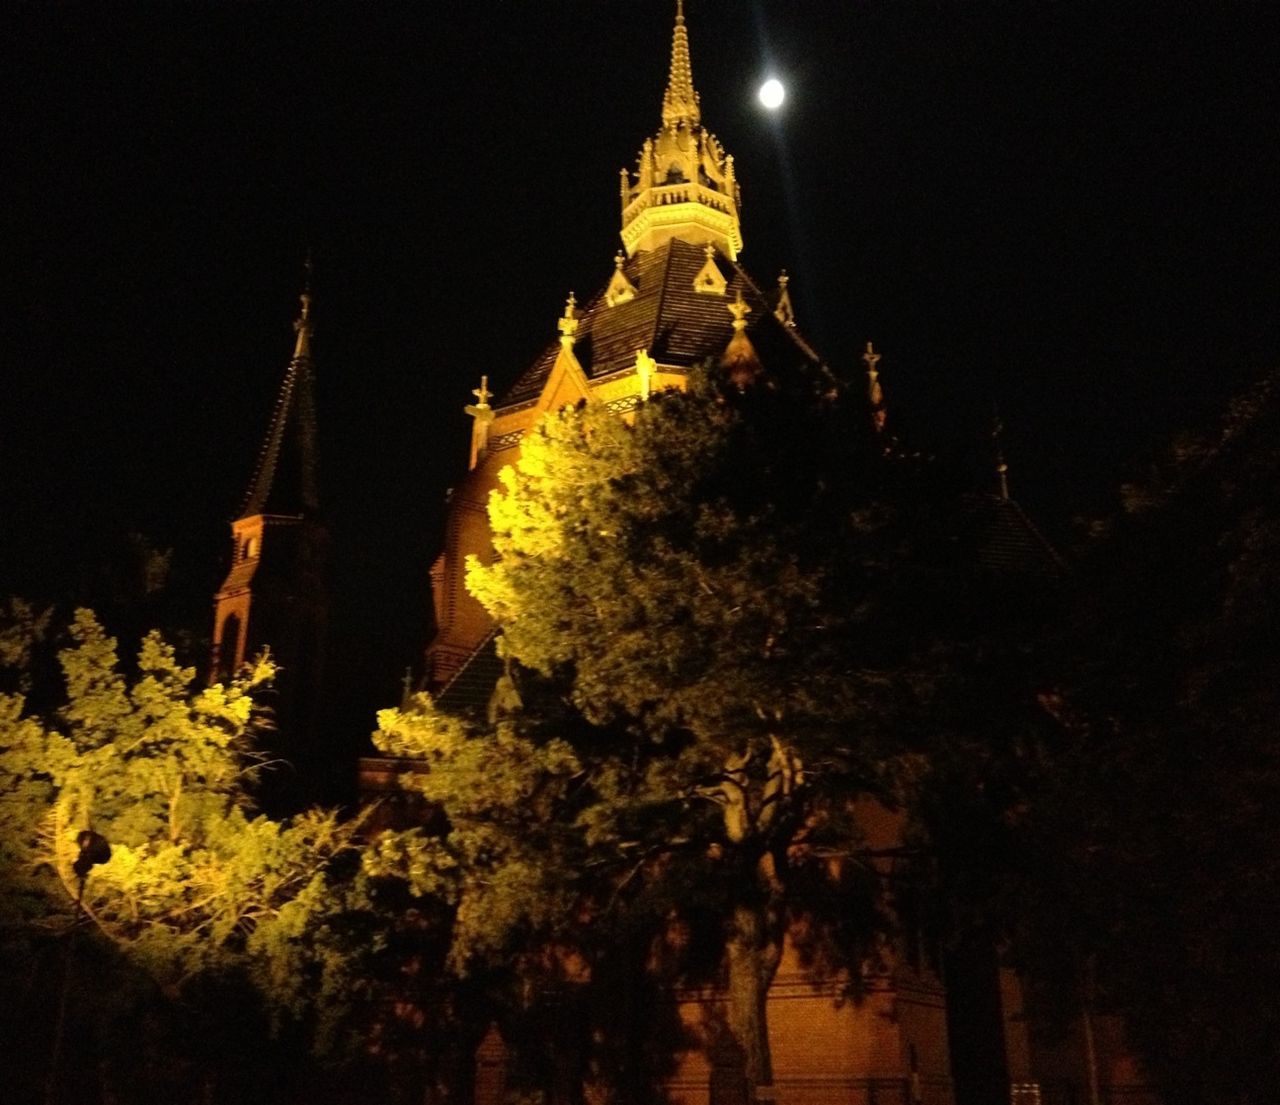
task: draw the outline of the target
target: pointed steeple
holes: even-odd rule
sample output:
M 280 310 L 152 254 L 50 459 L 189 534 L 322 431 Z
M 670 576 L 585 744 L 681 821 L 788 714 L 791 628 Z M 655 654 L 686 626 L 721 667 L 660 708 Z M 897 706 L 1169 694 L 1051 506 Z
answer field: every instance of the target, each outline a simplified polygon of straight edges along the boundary
M 317 728 L 327 617 L 325 582 L 327 531 L 319 512 L 316 466 L 316 421 L 312 356 L 311 268 L 309 259 L 295 327 L 295 345 L 240 514 L 231 524 L 232 545 L 228 572 L 214 599 L 211 677 L 223 681 L 265 647 L 280 664 L 273 703 L 278 727 L 270 751 L 298 768 L 295 780 L 271 787 L 266 799 L 292 807 L 303 797 L 298 789 L 308 771 L 307 750 Z
M 296 515 L 315 515 L 319 508 L 316 472 L 317 458 L 313 368 L 311 346 L 314 327 L 311 316 L 310 267 L 308 263 L 307 279 L 300 297 L 300 313 L 294 324 L 296 335 L 295 348 L 280 389 L 269 428 L 241 510 L 241 517 L 263 514 Z
M 698 96 L 693 87 L 688 37 L 683 10 L 683 0 L 677 0 L 677 6 L 669 78 L 664 97 L 662 114 L 664 127 L 682 123 L 693 125 L 700 121 L 700 106 Z
M 662 105 L 662 126 L 654 138 L 644 141 L 634 179 L 624 170 L 622 180 L 622 239 L 628 255 L 656 248 L 674 237 L 695 244 L 710 242 L 733 262 L 743 247 L 738 210 L 740 198 L 732 161 L 713 134 L 702 127 L 699 97 L 693 85 L 688 34 L 681 0 L 677 0 L 670 68 Z

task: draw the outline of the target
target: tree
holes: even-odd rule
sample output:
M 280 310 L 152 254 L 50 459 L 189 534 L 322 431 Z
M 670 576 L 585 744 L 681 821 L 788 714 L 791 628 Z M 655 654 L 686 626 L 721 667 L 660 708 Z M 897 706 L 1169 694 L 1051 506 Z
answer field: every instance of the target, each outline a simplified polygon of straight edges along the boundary
M 985 936 L 1003 941 L 1029 984 L 1037 1022 L 1062 1026 L 1079 1016 L 1086 1031 L 1094 1013 L 1122 1015 L 1130 1043 L 1169 1102 L 1232 1105 L 1269 1099 L 1280 1073 L 1274 994 L 1280 975 L 1272 934 L 1280 920 L 1280 866 L 1273 843 L 1280 829 L 1280 747 L 1275 732 L 1280 672 L 1274 640 L 1280 582 L 1280 523 L 1273 490 L 1280 475 L 1280 379 L 1274 373 L 1231 404 L 1221 424 L 1209 433 L 1180 435 L 1143 480 L 1124 486 L 1121 507 L 1080 565 L 1063 612 L 1014 643 L 1023 665 L 1008 665 L 1012 712 L 1004 721 L 990 708 L 985 740 L 958 740 L 934 753 L 922 807 L 957 913 Z
M 1273 844 L 1280 829 L 1280 748 L 1275 729 L 1280 670 L 1274 639 L 1280 592 L 1280 521 L 1273 489 L 1280 474 L 1280 376 L 1273 372 L 1232 402 L 1218 426 L 1204 434 L 1179 436 L 1145 481 L 1124 488 L 1124 511 L 1093 558 L 1081 609 L 1068 642 L 1074 662 L 1065 666 L 1063 724 L 1073 749 L 1077 795 L 1045 810 L 1045 838 L 1071 840 L 1084 914 L 1093 924 L 1101 1001 L 1127 1014 L 1132 1039 L 1172 1101 L 1239 1103 L 1268 1100 L 1280 1073 L 1273 994 L 1280 981 L 1272 934 L 1280 919 L 1280 862 Z
M 116 644 L 87 611 L 79 611 L 70 629 L 71 645 L 59 655 L 66 682 L 65 703 L 49 718 L 27 713 L 22 695 L 0 695 L 0 876 L 7 889 L 0 918 L 6 960 L 38 966 L 50 940 L 62 944 L 69 967 L 61 985 L 63 1011 L 53 1031 L 63 1035 L 72 941 L 82 930 L 80 957 L 107 978 L 146 975 L 163 1004 L 188 1010 L 205 994 L 238 979 L 255 987 L 261 1005 L 287 1019 L 313 1010 L 352 985 L 337 919 L 361 896 L 358 884 L 336 872 L 343 854 L 352 848 L 355 823 L 341 825 L 333 814 L 312 811 L 284 824 L 254 813 L 246 780 L 257 767 L 251 742 L 259 720 L 253 695 L 273 670 L 265 658 L 227 684 L 194 689 L 195 672 L 177 665 L 172 649 L 153 633 L 141 643 L 137 677 L 127 681 L 118 668 Z M 89 870 L 79 863 L 78 837 L 90 830 L 109 842 L 109 859 Z M 124 1065 L 130 1054 L 124 1050 L 112 1058 Z
M 727 969 L 727 1027 L 745 1054 L 748 1079 L 759 1088 L 772 1083 L 765 1003 L 789 927 L 805 915 L 811 931 L 839 931 L 836 960 L 856 977 L 879 932 L 875 884 L 858 823 L 857 804 L 868 797 L 893 805 L 913 767 L 913 717 L 930 696 L 921 619 L 930 589 L 915 542 L 923 484 L 868 428 L 864 408 L 829 379 L 796 378 L 740 391 L 720 385 L 710 370 L 693 374 L 688 391 L 660 393 L 624 420 L 592 404 L 547 417 L 522 443 L 522 455 L 489 507 L 496 554 L 492 564 L 471 563 L 468 584 L 500 626 L 508 658 L 561 687 L 590 727 L 569 736 L 577 788 L 560 809 L 581 852 L 575 890 L 597 912 L 626 905 L 665 925 L 717 915 Z

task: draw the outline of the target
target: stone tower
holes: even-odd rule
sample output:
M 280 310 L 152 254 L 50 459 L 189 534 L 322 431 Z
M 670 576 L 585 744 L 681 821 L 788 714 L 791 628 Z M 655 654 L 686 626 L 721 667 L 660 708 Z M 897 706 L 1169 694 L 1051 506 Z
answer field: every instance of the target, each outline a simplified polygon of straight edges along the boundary
M 327 618 L 325 567 L 327 536 L 318 499 L 311 300 L 309 281 L 301 296 L 294 351 L 287 367 L 255 470 L 238 517 L 231 524 L 230 569 L 215 596 L 211 678 L 224 680 L 265 648 L 279 666 L 272 703 L 277 730 L 271 751 L 289 761 L 298 772 L 306 770 L 307 750 L 315 739 L 322 682 Z M 298 789 L 293 782 L 282 789 L 289 793 Z

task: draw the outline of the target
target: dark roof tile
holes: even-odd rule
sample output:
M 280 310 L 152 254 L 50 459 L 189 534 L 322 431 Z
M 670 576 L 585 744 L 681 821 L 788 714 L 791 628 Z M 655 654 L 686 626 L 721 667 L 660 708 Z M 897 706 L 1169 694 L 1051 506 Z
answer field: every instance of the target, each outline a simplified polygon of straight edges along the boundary
M 643 251 L 626 260 L 623 270 L 636 290 L 635 298 L 609 307 L 603 289 L 581 310 L 575 353 L 590 379 L 598 379 L 633 367 L 637 350 L 644 348 L 661 364 L 687 369 L 723 352 L 732 334 L 728 305 L 740 292 L 749 307 L 748 332 L 768 365 L 770 350 L 784 351 L 816 363 L 820 358 L 794 328 L 784 326 L 773 314 L 774 305 L 740 266 L 717 254 L 717 263 L 729 281 L 725 295 L 696 292 L 693 281 L 706 262 L 705 247 L 673 239 L 654 250 Z M 560 346 L 552 341 L 497 405 L 503 409 L 536 399 L 547 380 Z

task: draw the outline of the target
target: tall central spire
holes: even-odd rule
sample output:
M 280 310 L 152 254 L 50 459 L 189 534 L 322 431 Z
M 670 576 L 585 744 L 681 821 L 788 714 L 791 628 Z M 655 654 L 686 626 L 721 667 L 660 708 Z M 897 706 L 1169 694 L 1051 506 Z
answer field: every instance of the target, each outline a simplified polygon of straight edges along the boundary
M 673 39 L 672 54 L 669 79 L 663 102 L 663 120 L 665 127 L 680 123 L 697 124 L 700 120 L 700 105 L 692 80 L 688 35 L 685 23 L 682 0 L 677 0 L 677 9 Z
M 622 190 L 622 240 L 628 254 L 653 249 L 674 238 L 694 244 L 710 243 L 732 260 L 743 247 L 738 211 L 740 197 L 732 157 L 726 155 L 717 138 L 702 127 L 699 98 L 692 81 L 689 43 L 682 0 L 677 0 L 669 76 L 662 104 L 662 128 L 643 144 L 635 176 L 623 169 Z

